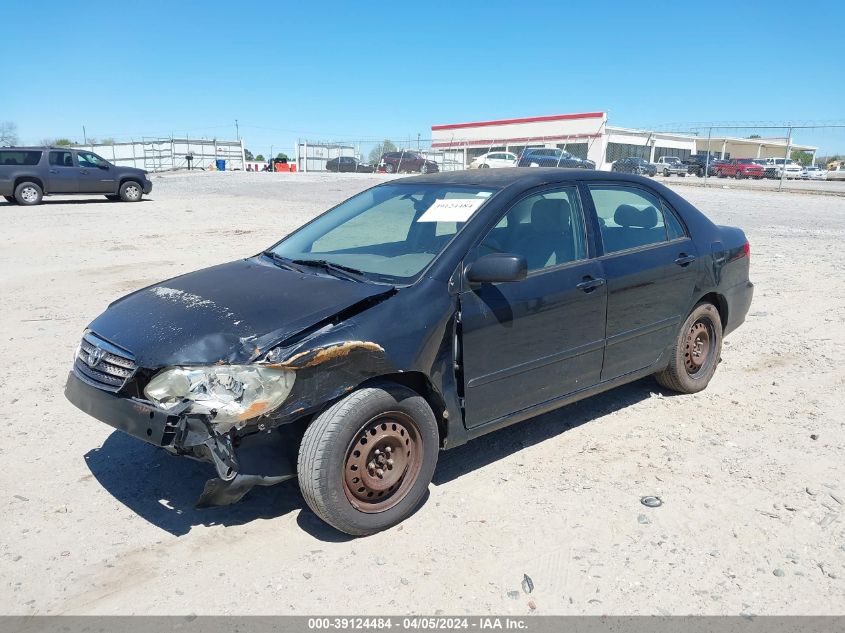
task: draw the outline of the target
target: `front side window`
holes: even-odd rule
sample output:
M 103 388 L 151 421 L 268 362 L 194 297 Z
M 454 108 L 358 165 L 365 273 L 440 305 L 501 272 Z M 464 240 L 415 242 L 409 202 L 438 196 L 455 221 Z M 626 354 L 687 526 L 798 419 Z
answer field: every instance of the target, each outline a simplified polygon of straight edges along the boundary
M 605 253 L 612 253 L 668 241 L 667 229 L 660 200 L 655 196 L 641 189 L 621 186 L 600 185 L 589 187 L 598 218 Z M 673 228 L 673 232 L 683 231 L 679 225 Z
M 72 153 L 68 151 L 51 151 L 49 154 L 49 162 L 51 166 L 68 167 L 73 167 Z
M 108 164 L 105 160 L 95 154 L 88 152 L 79 152 L 77 156 L 80 167 L 91 168 L 97 168 L 98 166 Z
M 587 255 L 583 215 L 575 186 L 550 190 L 523 198 L 514 205 L 482 241 L 479 247 L 479 255 L 499 252 L 520 255 L 526 259 L 529 272 L 584 259 Z
M 323 260 L 362 271 L 371 280 L 399 283 L 409 282 L 425 268 L 446 246 L 453 237 L 493 194 L 495 190 L 452 185 L 397 184 L 391 183 L 372 188 L 348 200 L 287 237 L 271 249 L 273 253 L 290 260 Z

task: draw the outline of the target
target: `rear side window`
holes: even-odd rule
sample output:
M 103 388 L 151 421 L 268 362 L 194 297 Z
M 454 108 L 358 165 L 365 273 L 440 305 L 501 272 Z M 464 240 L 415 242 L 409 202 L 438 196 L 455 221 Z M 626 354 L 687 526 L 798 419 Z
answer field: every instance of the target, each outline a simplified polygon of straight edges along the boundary
M 41 161 L 42 151 L 10 150 L 0 150 L 0 165 L 13 166 L 35 166 Z
M 605 253 L 612 253 L 667 241 L 667 229 L 660 200 L 655 196 L 641 189 L 619 186 L 590 186 L 590 191 L 598 217 Z
M 67 151 L 51 151 L 49 154 L 49 163 L 51 166 L 72 167 L 73 164 L 71 152 Z

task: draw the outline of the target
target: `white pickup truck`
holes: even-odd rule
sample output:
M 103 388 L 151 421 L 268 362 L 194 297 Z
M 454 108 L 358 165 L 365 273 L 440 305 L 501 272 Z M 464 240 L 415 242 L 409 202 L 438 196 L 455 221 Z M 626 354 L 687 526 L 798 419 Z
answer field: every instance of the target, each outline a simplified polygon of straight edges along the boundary
M 768 158 L 766 159 L 757 159 L 756 162 L 764 167 L 766 178 L 773 178 L 780 179 L 783 171 L 785 171 L 784 177 L 787 179 L 801 179 L 802 166 L 791 159 L 777 158 Z
M 657 173 L 667 177 L 673 174 L 683 177 L 688 173 L 688 166 L 683 164 L 680 158 L 673 156 L 660 156 L 654 164 L 657 166 Z

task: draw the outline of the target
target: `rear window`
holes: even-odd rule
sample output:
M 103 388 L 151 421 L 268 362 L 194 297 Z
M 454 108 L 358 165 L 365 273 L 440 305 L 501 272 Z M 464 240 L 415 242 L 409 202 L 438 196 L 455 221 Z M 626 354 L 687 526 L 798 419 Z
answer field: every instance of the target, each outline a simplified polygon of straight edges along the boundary
M 0 151 L 0 165 L 23 166 L 33 166 L 39 163 L 42 155 L 41 151 L 2 150 Z

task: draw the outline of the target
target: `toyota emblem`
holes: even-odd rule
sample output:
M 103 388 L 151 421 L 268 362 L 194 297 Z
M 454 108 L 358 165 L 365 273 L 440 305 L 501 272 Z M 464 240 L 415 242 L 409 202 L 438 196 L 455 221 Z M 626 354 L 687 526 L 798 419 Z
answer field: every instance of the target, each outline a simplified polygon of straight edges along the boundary
M 102 360 L 105 354 L 104 350 L 98 347 L 95 347 L 89 352 L 87 361 L 89 366 L 93 368 L 97 366 Z

